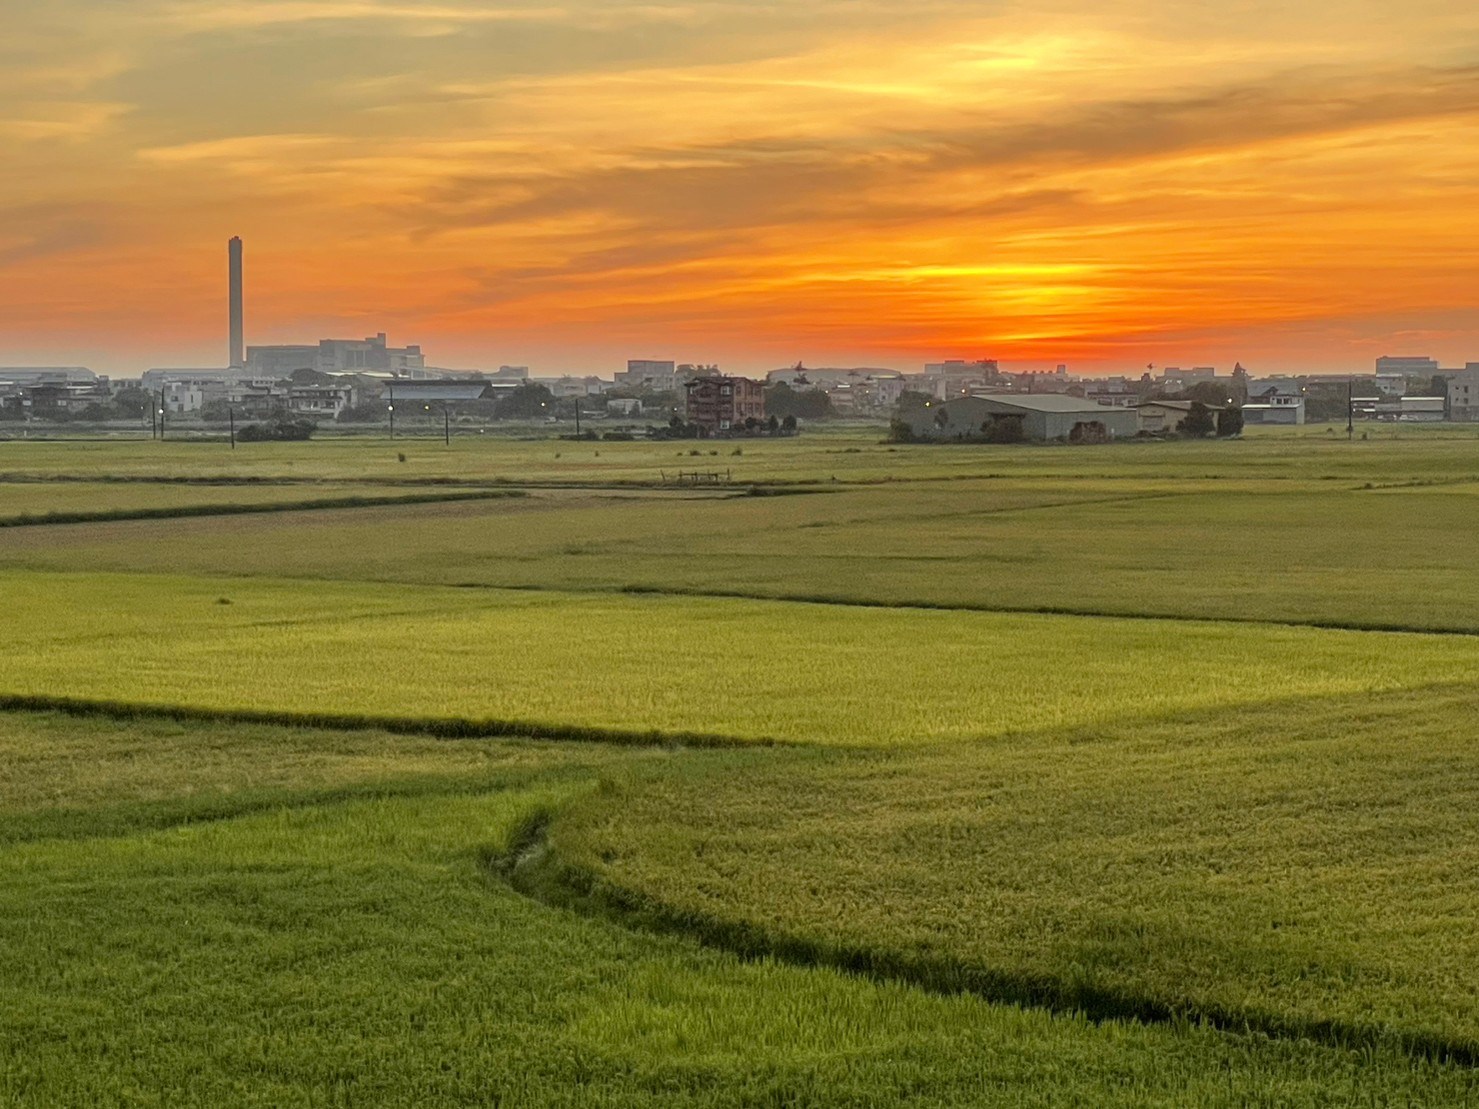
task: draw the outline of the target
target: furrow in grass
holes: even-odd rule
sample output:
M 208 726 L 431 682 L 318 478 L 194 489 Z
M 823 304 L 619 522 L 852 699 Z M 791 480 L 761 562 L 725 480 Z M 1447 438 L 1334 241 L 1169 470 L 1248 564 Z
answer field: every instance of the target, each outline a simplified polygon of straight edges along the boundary
M 140 520 L 240 515 L 300 511 L 310 511 L 487 500 L 524 496 L 524 492 L 516 490 L 469 490 L 447 493 L 394 496 L 356 496 L 250 504 L 237 503 L 186 505 L 166 507 L 86 511 L 62 511 L 0 517 L 0 528 Z
M 1208 625 L 1234 624 L 1275 628 L 1303 628 L 1319 630 L 1473 638 L 1479 635 L 1479 630 L 1428 626 L 1396 622 L 1304 619 L 1277 620 L 1264 617 L 1229 615 L 1206 616 L 1161 612 L 1139 612 L 1040 604 L 1018 605 L 902 599 L 848 597 L 833 594 L 771 593 L 751 590 L 635 584 L 610 587 L 564 584 L 546 587 L 533 582 L 510 585 L 475 582 L 455 582 L 453 588 L 477 590 L 572 594 L 690 597 L 867 609 L 1057 616 L 1078 618 Z M 365 579 L 387 584 L 404 584 L 394 579 Z
M 264 813 L 329 807 L 359 802 L 436 797 L 460 798 L 489 795 L 520 787 L 540 777 L 555 777 L 555 773 L 542 769 L 466 781 L 445 777 L 371 782 L 322 789 L 293 791 L 267 790 L 227 794 L 211 794 L 98 808 L 59 808 L 24 813 L 23 820 L 0 820 L 0 849 L 44 841 L 68 841 L 113 839 L 198 825 L 220 823 Z
M 679 908 L 610 881 L 582 866 L 558 858 L 547 835 L 556 814 L 545 807 L 530 814 L 512 836 L 505 853 L 485 859 L 491 870 L 517 891 L 535 901 L 591 917 L 610 920 L 637 931 L 679 936 L 747 960 L 767 960 L 805 968 L 824 968 L 881 983 L 901 983 L 940 996 L 969 995 L 991 1002 L 1084 1017 L 1094 1022 L 1132 1021 L 1148 1025 L 1200 1025 L 1235 1034 L 1254 1034 L 1280 1040 L 1306 1041 L 1344 1050 L 1396 1050 L 1418 1059 L 1467 1067 L 1479 1066 L 1479 1042 L 1414 1031 L 1394 1031 L 1349 1020 L 1300 1018 L 1259 1009 L 1171 1003 L 1163 999 L 1045 975 L 1004 971 L 945 957 L 821 940 L 691 909 Z
M 307 712 L 229 708 L 42 695 L 0 693 L 0 712 L 56 712 L 83 717 L 105 717 L 120 720 L 152 719 L 274 725 L 348 731 L 378 730 L 401 735 L 423 735 L 444 739 L 502 738 L 577 741 L 641 747 L 751 747 L 788 746 L 787 741 L 769 737 L 745 738 L 686 730 L 629 729 L 550 722 L 468 717 L 409 717 L 369 714 Z

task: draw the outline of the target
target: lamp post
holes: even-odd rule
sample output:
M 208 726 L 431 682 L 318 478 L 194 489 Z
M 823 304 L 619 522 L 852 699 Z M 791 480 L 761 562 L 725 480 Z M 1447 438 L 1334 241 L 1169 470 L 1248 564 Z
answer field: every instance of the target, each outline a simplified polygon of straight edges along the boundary
M 390 437 L 393 441 L 395 437 L 394 408 L 394 396 L 393 383 L 388 384 L 389 398 L 388 408 Z

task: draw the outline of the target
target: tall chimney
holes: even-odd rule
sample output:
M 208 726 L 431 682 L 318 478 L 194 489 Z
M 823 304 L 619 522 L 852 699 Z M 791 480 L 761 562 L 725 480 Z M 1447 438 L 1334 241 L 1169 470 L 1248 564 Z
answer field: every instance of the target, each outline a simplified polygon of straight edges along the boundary
M 242 239 L 233 236 L 228 245 L 229 269 L 230 366 L 234 369 L 245 367 L 243 311 L 243 290 Z

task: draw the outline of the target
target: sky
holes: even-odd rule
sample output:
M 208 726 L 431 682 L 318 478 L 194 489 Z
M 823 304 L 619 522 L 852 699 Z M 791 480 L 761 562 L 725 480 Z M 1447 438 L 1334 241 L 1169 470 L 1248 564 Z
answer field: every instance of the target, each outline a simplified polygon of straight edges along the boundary
M 150 367 L 226 364 L 226 239 L 246 240 L 248 343 L 298 342 L 389 332 L 392 344 L 421 343 L 436 366 L 609 374 L 631 356 L 718 363 L 738 373 L 794 364 L 918 367 L 945 358 L 998 358 L 1006 369 L 1067 364 L 1073 372 L 1140 372 L 1146 365 L 1244 365 L 1255 372 L 1368 370 L 1380 354 L 1430 354 L 1449 366 L 1479 359 L 1479 6 L 1459 0 L 1229 0 L 1216 4 L 1138 0 L 691 0 L 677 3 L 369 0 L 0 0 L 0 364 L 78 364 L 123 376 Z

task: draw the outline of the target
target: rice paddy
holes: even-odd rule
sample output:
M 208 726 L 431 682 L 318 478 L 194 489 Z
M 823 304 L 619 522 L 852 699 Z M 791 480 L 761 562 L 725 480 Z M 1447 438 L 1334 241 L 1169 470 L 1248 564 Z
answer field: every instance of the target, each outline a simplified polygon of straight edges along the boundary
M 211 442 L 0 442 L 0 819 L 0 1105 L 205 1105 L 1465 1105 L 1477 1102 L 1479 858 L 1479 595 L 1472 569 L 1479 442 L 1467 429 L 1377 431 L 1353 444 L 1311 428 L 1232 443 L 1126 444 L 1102 448 L 893 448 L 866 429 L 734 445 L 533 441 L 332 439 L 229 450 Z M 666 467 L 723 469 L 724 485 L 674 486 Z

